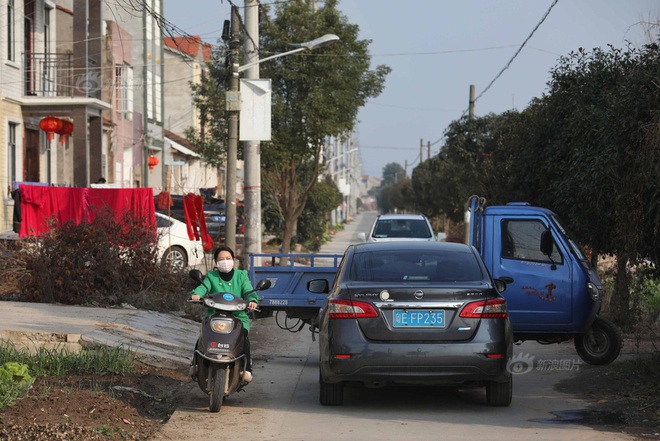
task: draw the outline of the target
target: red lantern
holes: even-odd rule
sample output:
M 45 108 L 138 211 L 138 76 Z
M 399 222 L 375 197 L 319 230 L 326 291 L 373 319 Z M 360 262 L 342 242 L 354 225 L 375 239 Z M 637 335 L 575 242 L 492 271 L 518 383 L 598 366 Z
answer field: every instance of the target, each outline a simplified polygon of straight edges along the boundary
M 51 115 L 47 117 L 42 119 L 39 124 L 40 129 L 47 132 L 48 141 L 51 141 L 54 133 L 61 129 L 63 124 L 62 120 Z
M 60 135 L 59 139 L 62 145 L 62 146 L 66 143 L 67 137 L 73 133 L 73 128 L 74 130 L 73 124 L 71 121 L 67 120 L 62 120 L 62 127 L 56 132 L 59 136 Z
M 148 160 L 148 166 L 150 171 L 153 171 L 153 168 L 160 163 L 157 157 L 153 155 L 149 155 Z

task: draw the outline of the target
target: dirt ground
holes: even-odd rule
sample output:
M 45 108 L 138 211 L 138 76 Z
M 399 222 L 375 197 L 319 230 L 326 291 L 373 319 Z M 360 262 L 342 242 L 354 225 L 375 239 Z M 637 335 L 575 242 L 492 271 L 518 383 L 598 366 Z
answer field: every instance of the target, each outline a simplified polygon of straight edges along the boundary
M 191 380 L 180 370 L 158 369 L 141 364 L 138 374 L 99 377 L 91 375 L 71 376 L 64 378 L 38 378 L 27 396 L 19 399 L 13 407 L 0 412 L 0 440 L 22 441 L 63 440 L 71 441 L 120 439 L 125 440 L 146 440 L 169 419 L 186 389 L 185 384 Z
M 190 380 L 183 370 L 158 369 L 141 364 L 138 374 L 105 377 L 77 376 L 63 378 L 40 378 L 35 383 L 27 396 L 18 400 L 16 405 L 0 413 L 0 440 L 33 441 L 65 439 L 71 441 L 120 439 L 125 440 L 147 440 L 164 424 L 190 388 Z M 660 360 L 660 355 L 654 345 L 645 344 L 629 361 L 618 361 L 609 366 L 594 366 L 584 365 L 576 376 L 561 384 L 560 389 L 564 392 L 576 394 L 592 403 L 588 413 L 582 414 L 579 423 L 593 426 L 599 429 L 631 434 L 640 440 L 660 440 L 660 382 L 656 373 Z M 627 340 L 626 345 L 635 345 L 635 341 Z
M 604 430 L 630 434 L 639 440 L 660 440 L 660 378 L 657 373 L 660 362 L 660 340 L 630 336 L 624 340 L 624 351 L 627 355 L 624 360 L 618 360 L 607 366 L 582 365 L 579 374 L 561 383 L 558 389 L 562 392 L 575 394 L 580 398 L 587 400 L 591 403 L 588 410 L 577 416 L 576 422 Z

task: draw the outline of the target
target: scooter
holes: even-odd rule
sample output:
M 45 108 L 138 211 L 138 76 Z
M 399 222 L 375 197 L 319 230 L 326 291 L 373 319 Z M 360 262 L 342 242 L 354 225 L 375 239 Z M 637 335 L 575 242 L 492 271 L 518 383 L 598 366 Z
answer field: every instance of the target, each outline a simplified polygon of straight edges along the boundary
M 242 389 L 249 381 L 244 375 L 247 369 L 249 361 L 244 353 L 244 347 L 243 326 L 241 321 L 231 314 L 234 312 L 247 310 L 248 302 L 241 298 L 229 293 L 220 293 L 206 294 L 201 300 L 188 300 L 188 302 L 202 304 L 217 311 L 214 314 L 203 319 L 201 325 L 199 338 L 194 353 L 191 369 L 191 375 L 197 382 L 202 391 L 210 396 L 209 407 L 210 412 L 219 412 L 221 408 L 224 398 Z M 249 293 L 270 288 L 271 284 L 270 280 L 264 279 Z M 191 270 L 189 274 L 191 278 L 201 284 L 203 279 L 202 273 L 198 270 Z

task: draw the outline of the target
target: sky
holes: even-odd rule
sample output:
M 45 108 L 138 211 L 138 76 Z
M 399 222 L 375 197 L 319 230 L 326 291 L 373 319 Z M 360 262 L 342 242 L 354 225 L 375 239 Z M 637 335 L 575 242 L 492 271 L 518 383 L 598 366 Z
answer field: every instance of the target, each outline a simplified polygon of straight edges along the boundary
M 373 66 L 384 64 L 392 68 L 381 94 L 369 100 L 359 113 L 355 132 L 364 174 L 381 178 L 385 165 L 394 162 L 405 168 L 408 176 L 420 161 L 420 141 L 424 146 L 422 159 L 427 160 L 427 144 L 431 142 L 431 156 L 438 153 L 443 143 L 443 134 L 450 123 L 460 118 L 468 110 L 470 85 L 475 86 L 475 116 L 498 114 L 511 109 L 524 110 L 532 99 L 546 92 L 551 70 L 561 57 L 580 48 L 588 50 L 599 47 L 607 50 L 609 44 L 622 49 L 629 42 L 636 47 L 649 42 L 649 32 L 659 34 L 660 28 L 647 25 L 660 22 L 660 0 L 340 0 L 338 7 L 350 23 L 359 25 L 361 39 L 372 40 L 369 48 Z M 200 35 L 204 41 L 216 44 L 221 33 L 223 21 L 229 19 L 231 3 L 240 7 L 241 16 L 244 0 L 167 0 L 163 8 L 166 20 L 192 35 Z M 262 0 L 262 5 L 276 0 Z

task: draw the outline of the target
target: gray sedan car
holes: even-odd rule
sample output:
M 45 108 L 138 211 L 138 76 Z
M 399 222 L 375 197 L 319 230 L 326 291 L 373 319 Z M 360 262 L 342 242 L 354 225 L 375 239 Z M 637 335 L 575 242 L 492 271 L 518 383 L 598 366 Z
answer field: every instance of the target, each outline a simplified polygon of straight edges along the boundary
M 343 403 L 343 389 L 345 384 L 360 383 L 373 388 L 393 384 L 485 386 L 487 404 L 495 406 L 509 406 L 512 398 L 512 375 L 507 367 L 512 355 L 512 330 L 505 299 L 499 294 L 505 289 L 505 282 L 492 279 L 480 256 L 474 248 L 463 244 L 409 241 L 370 243 L 348 246 L 332 286 L 325 279 L 312 280 L 307 284 L 310 292 L 329 292 L 328 301 L 319 316 L 320 369 L 320 402 L 324 405 L 339 405 Z

